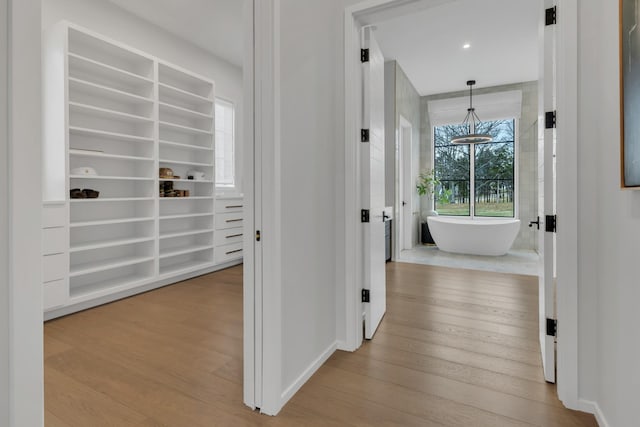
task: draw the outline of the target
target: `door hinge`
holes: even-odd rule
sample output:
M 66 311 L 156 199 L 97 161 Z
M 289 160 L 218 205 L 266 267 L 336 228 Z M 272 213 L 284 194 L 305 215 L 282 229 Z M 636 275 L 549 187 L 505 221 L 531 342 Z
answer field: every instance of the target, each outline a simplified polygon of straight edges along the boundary
M 362 63 L 370 62 L 369 61 L 369 49 L 361 49 L 361 55 L 360 59 Z
M 547 232 L 556 233 L 557 229 L 557 216 L 555 215 L 546 215 L 545 220 L 545 231 Z
M 369 129 L 361 129 L 361 142 L 370 142 L 370 133 Z
M 361 212 L 361 222 L 364 223 L 369 223 L 370 221 L 370 210 L 366 209 L 362 209 Z
M 546 9 L 545 12 L 545 24 L 546 26 L 555 25 L 557 22 L 557 8 L 555 5 L 554 7 Z
M 556 337 L 557 335 L 557 320 L 555 319 L 547 318 L 546 321 L 546 335 Z
M 550 111 L 545 113 L 545 128 L 547 129 L 551 129 L 556 128 L 557 120 L 557 115 L 555 109 L 554 111 Z
M 366 289 L 362 289 L 362 302 L 365 303 L 370 303 L 370 290 Z
M 261 240 L 261 234 L 260 230 L 256 230 L 256 234 L 255 237 L 257 242 L 260 242 Z

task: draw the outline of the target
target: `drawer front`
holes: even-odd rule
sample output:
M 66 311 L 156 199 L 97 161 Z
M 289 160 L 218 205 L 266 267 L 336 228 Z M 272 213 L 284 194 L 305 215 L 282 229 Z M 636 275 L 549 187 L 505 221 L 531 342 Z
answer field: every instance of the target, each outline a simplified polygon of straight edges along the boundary
M 216 199 L 215 204 L 215 209 L 216 213 L 235 212 L 241 212 L 243 209 L 243 199 L 241 198 L 233 199 Z
M 243 227 L 243 215 L 241 211 L 236 213 L 221 213 L 215 215 L 216 230 L 220 230 L 232 228 L 239 228 Z
M 241 259 L 243 255 L 242 246 L 242 242 L 218 247 L 214 248 L 214 258 L 216 263 L 219 264 L 239 259 Z
M 59 205 L 44 205 L 43 208 L 42 227 L 45 228 L 58 227 L 62 227 L 66 226 L 67 220 L 66 205 L 63 204 Z
M 43 285 L 43 307 L 45 311 L 64 306 L 67 302 L 68 298 L 68 286 L 66 280 L 63 279 L 50 282 Z
M 42 237 L 42 241 L 43 255 L 50 255 L 55 254 L 62 253 L 66 251 L 66 239 L 67 235 L 66 228 L 58 227 L 56 228 L 47 228 L 43 229 Z
M 43 282 L 46 283 L 65 278 L 67 274 L 65 273 L 68 269 L 68 260 L 66 254 L 56 254 L 54 255 L 49 255 L 43 256 Z
M 225 229 L 214 232 L 214 246 L 220 246 L 235 243 L 242 243 L 243 237 L 243 229 L 239 228 L 234 228 L 230 229 Z

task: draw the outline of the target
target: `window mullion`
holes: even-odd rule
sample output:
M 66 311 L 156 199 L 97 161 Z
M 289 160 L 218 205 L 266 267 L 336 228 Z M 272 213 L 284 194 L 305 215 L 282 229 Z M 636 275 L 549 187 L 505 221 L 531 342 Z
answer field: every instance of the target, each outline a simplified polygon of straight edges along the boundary
M 469 145 L 469 154 L 470 160 L 469 158 L 470 170 L 469 172 L 470 176 L 470 185 L 469 198 L 470 196 L 469 205 L 469 215 L 472 219 L 475 218 L 475 145 Z

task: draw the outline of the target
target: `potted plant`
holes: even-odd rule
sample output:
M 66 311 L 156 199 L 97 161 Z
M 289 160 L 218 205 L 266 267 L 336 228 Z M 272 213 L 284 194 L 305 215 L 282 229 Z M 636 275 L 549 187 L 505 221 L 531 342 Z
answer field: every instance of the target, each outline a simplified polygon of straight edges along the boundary
M 426 169 L 421 171 L 418 177 L 418 181 L 416 186 L 418 194 L 421 196 L 427 196 L 428 200 L 428 211 L 422 214 L 423 220 L 426 223 L 426 217 L 431 216 L 435 216 L 439 214 L 433 209 L 433 198 L 436 187 L 441 184 L 439 180 L 435 175 L 434 169 Z

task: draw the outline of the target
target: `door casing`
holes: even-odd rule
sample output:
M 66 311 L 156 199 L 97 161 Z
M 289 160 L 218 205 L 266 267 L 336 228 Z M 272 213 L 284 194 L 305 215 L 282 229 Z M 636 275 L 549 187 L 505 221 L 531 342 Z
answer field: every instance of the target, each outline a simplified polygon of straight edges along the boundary
M 398 187 L 396 191 L 399 197 L 396 201 L 398 208 L 398 228 L 401 236 L 398 243 L 398 256 L 402 250 L 413 248 L 414 242 L 414 232 L 413 215 L 414 209 L 413 186 L 411 180 L 413 174 L 411 162 L 411 157 L 414 142 L 412 137 L 413 125 L 406 119 L 401 114 L 399 118 L 398 135 L 398 159 L 396 163 L 399 177 L 398 182 Z M 401 205 L 403 201 L 407 204 L 405 206 Z
M 558 280 L 557 309 L 559 343 L 557 347 L 558 368 L 557 385 L 558 396 L 567 407 L 574 409 L 587 409 L 578 398 L 578 309 L 577 216 L 577 82 L 578 5 L 577 0 L 558 0 L 557 63 L 557 106 L 562 115 L 557 125 L 557 139 L 563 141 L 557 149 L 557 213 L 560 218 L 567 218 L 559 229 L 557 235 L 557 274 Z M 353 143 L 357 138 L 361 118 L 358 112 L 361 95 L 361 78 L 358 72 L 358 55 L 359 49 L 358 30 L 365 23 L 368 14 L 379 16 L 387 11 L 397 16 L 398 7 L 412 7 L 426 0 L 368 0 L 345 8 L 344 24 L 345 134 L 344 154 L 346 171 L 345 178 L 345 208 L 344 213 L 347 223 L 345 238 L 345 270 L 343 279 L 345 288 L 345 331 L 341 334 L 346 338 L 339 348 L 352 352 L 361 345 L 362 341 L 360 290 L 362 286 L 362 260 L 357 249 L 362 241 L 362 233 L 358 231 L 360 195 L 358 161 L 358 145 Z
M 5 177 L 0 184 L 0 239 L 3 245 L 0 249 L 0 268 L 0 286 L 0 303 L 6 304 L 6 310 L 0 306 L 0 411 L 0 424 L 11 427 L 42 426 L 44 417 L 43 356 L 43 331 L 41 269 L 41 254 L 33 249 L 41 246 L 41 168 L 33 166 L 40 157 L 40 128 L 38 111 L 41 104 L 40 83 L 41 0 L 0 0 L 0 30 L 6 33 L 0 39 L 0 95 L 0 102 L 8 102 L 0 107 L 0 129 L 7 132 L 0 135 L 0 165 Z M 254 252 L 253 226 L 257 223 L 254 212 L 262 212 L 259 198 L 254 199 L 253 189 L 254 147 L 253 135 L 264 129 L 256 127 L 254 134 L 254 88 L 256 70 L 254 62 L 254 16 L 270 16 L 264 10 L 254 11 L 255 0 L 247 0 L 245 27 L 250 35 L 245 45 L 245 112 L 250 119 L 244 120 L 244 149 L 245 157 L 244 193 L 248 201 L 245 213 L 250 233 L 246 233 L 245 243 L 248 254 L 245 259 L 244 326 L 245 387 L 244 402 L 254 408 L 262 396 L 254 390 L 264 390 L 261 380 L 262 355 L 254 345 L 262 338 L 259 334 L 263 329 L 260 299 L 255 296 L 261 289 L 254 282 L 255 277 L 263 277 L 253 268 Z M 262 65 L 269 56 L 263 55 L 259 58 Z M 266 8 L 273 8 L 274 0 L 269 0 Z M 264 301 L 266 305 L 272 306 L 272 301 Z

